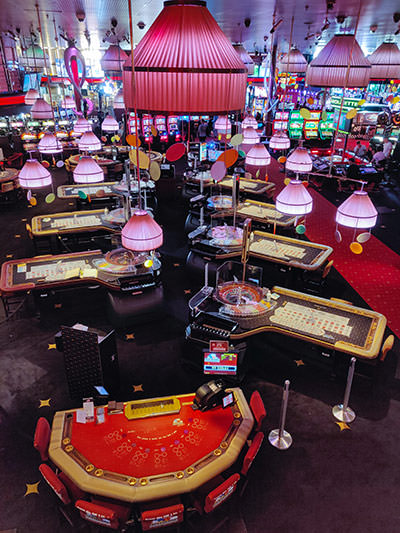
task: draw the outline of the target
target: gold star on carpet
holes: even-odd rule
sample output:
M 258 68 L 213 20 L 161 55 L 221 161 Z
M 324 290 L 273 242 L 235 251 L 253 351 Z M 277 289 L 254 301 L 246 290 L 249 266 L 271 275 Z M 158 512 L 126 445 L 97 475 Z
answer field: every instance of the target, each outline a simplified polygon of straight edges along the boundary
M 38 486 L 40 482 L 39 480 L 39 482 L 32 484 L 30 484 L 26 483 L 26 491 L 24 495 L 24 497 L 30 494 L 39 494 L 39 491 Z
M 184 290 L 184 293 L 187 294 L 191 294 L 191 289 L 187 289 L 189 290 Z
M 48 350 L 55 349 L 56 349 L 56 344 L 48 344 Z
M 299 359 L 301 360 L 295 360 L 294 362 L 296 363 L 297 367 L 301 366 L 305 366 L 305 362 L 304 364 L 303 360 Z
M 174 263 L 173 266 L 175 267 L 179 267 L 180 265 L 180 263 Z
M 340 431 L 347 430 L 345 429 L 349 430 L 351 429 L 349 425 L 347 423 L 343 422 L 334 422 L 340 427 Z
M 70 203 L 72 202 L 68 203 L 69 206 L 73 206 L 74 204 L 75 203 Z
M 20 220 L 23 222 L 27 222 L 27 218 L 24 218 Z
M 143 393 L 143 384 L 138 384 L 140 385 L 133 385 L 133 392 L 137 392 L 142 391 Z
M 50 404 L 51 398 L 50 398 L 43 400 L 39 400 L 40 402 L 39 408 L 46 407 L 46 406 L 50 407 Z
M 125 339 L 128 340 L 134 340 L 135 338 L 135 334 L 133 333 L 129 333 L 125 335 Z
M 21 238 L 21 235 L 19 234 L 15 234 L 14 237 L 17 238 Z
M 57 309 L 62 308 L 62 304 L 60 303 L 56 303 L 55 305 L 54 303 L 54 308 Z
M 12 258 L 13 256 L 13 254 L 8 254 L 7 253 L 6 258 Z

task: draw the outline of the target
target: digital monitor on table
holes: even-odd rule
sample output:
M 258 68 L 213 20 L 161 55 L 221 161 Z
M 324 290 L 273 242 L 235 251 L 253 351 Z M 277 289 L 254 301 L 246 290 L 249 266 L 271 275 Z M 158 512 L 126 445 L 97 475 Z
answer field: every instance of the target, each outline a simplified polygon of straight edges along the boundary
M 237 372 L 238 358 L 238 352 L 215 352 L 205 351 L 204 356 L 203 373 L 209 375 L 225 375 L 236 376 Z
M 216 161 L 219 156 L 224 152 L 220 150 L 210 149 L 208 149 L 208 159 L 211 163 L 212 162 Z
M 199 158 L 200 162 L 205 161 L 207 158 L 207 144 L 205 143 L 201 143 L 200 146 L 199 154 Z

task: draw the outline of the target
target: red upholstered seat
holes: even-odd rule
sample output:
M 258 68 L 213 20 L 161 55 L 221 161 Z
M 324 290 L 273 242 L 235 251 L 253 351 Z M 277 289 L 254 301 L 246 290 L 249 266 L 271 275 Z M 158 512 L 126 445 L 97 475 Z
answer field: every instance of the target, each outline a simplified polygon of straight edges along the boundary
M 65 505 L 68 505 L 71 501 L 67 488 L 59 478 L 55 472 L 46 464 L 42 464 L 39 466 L 39 470 L 45 480 L 55 493 Z
M 244 476 L 246 476 L 251 466 L 261 447 L 264 438 L 264 434 L 262 432 L 258 432 L 255 436 L 244 458 L 241 473 Z
M 80 512 L 81 517 L 86 520 L 105 527 L 116 530 L 121 528 L 129 520 L 131 513 L 131 506 L 122 502 L 117 502 L 113 500 L 105 499 L 94 499 L 90 502 L 79 500 L 75 503 L 75 506 Z
M 209 513 L 225 501 L 235 492 L 240 475 L 236 472 L 206 495 L 204 503 L 204 512 Z
M 250 401 L 250 406 L 256 421 L 255 431 L 260 431 L 261 427 L 263 421 L 266 416 L 266 412 L 264 404 L 259 392 L 258 391 L 254 391 L 251 396 Z
M 63 472 L 59 472 L 58 477 L 67 488 L 69 494 L 72 501 L 76 501 L 80 499 L 85 499 L 87 495 L 84 491 L 83 491 Z
M 147 531 L 159 528 L 178 524 L 183 522 L 184 512 L 184 507 L 179 498 L 170 498 L 161 500 L 141 505 L 140 508 L 140 517 L 142 529 L 143 531 Z
M 46 418 L 42 417 L 38 419 L 35 431 L 33 445 L 39 452 L 41 456 L 42 461 L 47 461 L 49 457 L 48 456 L 48 449 L 50 438 L 51 429 L 49 423 Z

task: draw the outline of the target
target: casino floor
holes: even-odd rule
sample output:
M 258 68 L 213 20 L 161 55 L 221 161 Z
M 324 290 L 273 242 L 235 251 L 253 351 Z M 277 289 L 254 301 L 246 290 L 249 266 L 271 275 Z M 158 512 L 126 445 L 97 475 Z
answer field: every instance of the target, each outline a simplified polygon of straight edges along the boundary
M 278 451 L 265 440 L 242 498 L 204 519 L 192 519 L 188 531 L 226 531 L 237 533 L 282 532 L 309 533 L 378 532 L 395 532 L 400 530 L 398 515 L 398 436 L 400 432 L 400 373 L 398 369 L 399 341 L 386 360 L 379 382 L 373 383 L 359 372 L 355 374 L 350 403 L 357 416 L 350 429 L 341 431 L 331 414 L 331 407 L 342 401 L 346 378 L 346 370 L 333 377 L 325 365 L 297 365 L 285 350 L 273 351 L 263 339 L 253 343 L 247 355 L 248 369 L 241 385 L 248 399 L 254 389 L 260 391 L 267 409 L 266 432 L 278 426 L 283 381 L 290 378 L 291 386 L 286 428 L 293 436 L 293 445 L 288 451 Z M 108 326 L 103 309 L 74 301 L 68 307 L 55 310 L 38 318 L 29 306 L 20 311 L 15 318 L 0 325 L 1 356 L 0 361 L 0 531 L 12 530 L 21 533 L 50 533 L 71 531 L 58 512 L 55 501 L 42 480 L 39 485 L 39 494 L 26 494 L 26 484 L 34 484 L 40 480 L 38 455 L 31 444 L 37 417 L 44 416 L 51 420 L 55 411 L 78 406 L 68 396 L 64 375 L 62 354 L 53 348 L 55 334 L 61 325 L 79 322 L 99 328 Z M 165 244 L 162 249 L 163 261 L 163 280 L 168 312 L 162 320 L 132 328 L 130 339 L 118 336 L 118 352 L 122 385 L 117 400 L 127 400 L 191 392 L 207 380 L 204 376 L 181 364 L 181 358 L 189 349 L 184 340 L 191 286 L 185 272 L 186 240 L 182 230 L 186 212 L 177 190 L 174 200 L 161 201 L 159 220 L 165 231 Z M 24 219 L 32 217 L 34 210 L 19 205 L 1 209 L 2 231 L 0 242 L 0 256 L 3 262 L 10 253 L 16 258 L 33 255 L 32 245 L 26 236 Z M 395 208 L 396 214 L 383 215 L 385 228 L 378 228 L 374 234 L 386 242 L 391 241 L 395 252 L 400 252 L 399 238 L 391 237 L 398 228 L 400 191 L 397 187 L 383 191 L 373 198 L 379 206 Z M 365 306 L 360 298 L 338 273 L 334 271 L 331 284 L 334 295 Z M 39 202 L 41 213 L 61 211 L 63 205 L 60 199 L 52 205 Z M 57 185 L 67 181 L 63 170 L 56 170 Z M 40 407 L 40 400 L 50 399 L 49 406 Z

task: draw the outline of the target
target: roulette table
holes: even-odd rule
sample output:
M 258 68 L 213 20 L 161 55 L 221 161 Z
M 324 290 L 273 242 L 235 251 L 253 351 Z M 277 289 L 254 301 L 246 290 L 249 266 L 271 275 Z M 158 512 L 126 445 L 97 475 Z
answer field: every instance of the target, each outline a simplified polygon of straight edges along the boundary
M 232 198 L 231 196 L 223 195 L 213 195 L 215 196 L 210 196 L 207 200 L 207 207 L 210 209 L 221 210 L 232 209 Z
M 221 226 L 215 226 L 211 228 L 208 233 L 210 240 L 210 244 L 216 246 L 221 246 L 230 248 L 233 247 L 241 247 L 243 238 L 243 232 L 242 228 L 225 225 Z
M 158 279 L 161 267 L 160 261 L 154 254 L 144 253 L 134 253 L 124 249 L 118 249 L 104 254 L 99 250 L 57 255 L 38 256 L 31 258 L 11 260 L 3 263 L 1 270 L 0 290 L 6 293 L 25 292 L 31 290 L 55 289 L 73 285 L 88 285 L 97 283 L 113 290 L 123 291 L 132 288 L 142 288 L 155 286 Z
M 7 168 L 5 169 L 0 171 L 0 183 L 2 183 L 16 180 L 18 176 L 20 171 L 17 169 L 11 168 Z
M 268 197 L 272 197 L 276 187 L 274 183 L 261 180 L 244 178 L 240 177 L 239 189 L 241 193 L 259 195 L 267 195 Z M 227 176 L 217 183 L 217 187 L 221 187 L 224 189 L 228 189 L 232 190 L 233 182 L 233 178 L 228 176 Z
M 98 419 L 91 422 L 81 423 L 77 420 L 77 410 L 61 411 L 56 413 L 53 421 L 49 449 L 50 459 L 83 490 L 89 493 L 131 502 L 141 502 L 186 493 L 196 489 L 234 464 L 246 442 L 254 423 L 253 416 L 240 388 L 233 388 L 235 403 L 224 409 L 220 406 L 203 412 L 192 409 L 194 394 L 149 399 L 125 403 L 121 409 L 114 410 L 104 407 L 104 422 L 100 424 Z
M 210 312 L 216 322 L 218 315 L 222 324 L 229 318 L 230 331 L 225 337 L 233 342 L 261 333 L 277 333 L 295 338 L 363 359 L 375 359 L 379 354 L 386 325 L 386 316 L 374 311 L 276 286 L 272 288 L 272 296 L 269 302 L 263 297 L 258 298 L 250 293 L 247 299 L 235 304 L 239 288 L 237 283 L 228 282 L 222 286 L 223 298 L 218 298 L 218 292 L 202 302 L 199 315 L 192 314 L 192 321 L 187 330 L 187 337 L 200 342 L 209 342 L 205 337 L 197 338 L 196 323 L 197 316 L 204 322 Z M 255 290 L 258 295 L 261 288 L 255 286 Z M 224 326 L 220 325 L 219 330 L 224 330 Z
M 34 217 L 31 224 L 33 236 L 38 237 L 54 235 L 62 235 L 68 233 L 92 232 L 101 230 L 110 233 L 120 232 L 120 218 L 113 220 L 112 216 L 108 218 L 108 210 L 102 209 L 95 210 L 91 210 L 71 212 L 64 212 L 38 216 Z
M 102 167 L 109 167 L 119 162 L 112 159 L 102 157 L 94 156 L 94 158 L 99 166 Z M 79 161 L 82 156 L 81 154 L 76 154 L 69 157 L 68 160 L 73 170 L 76 167 L 79 162 Z

